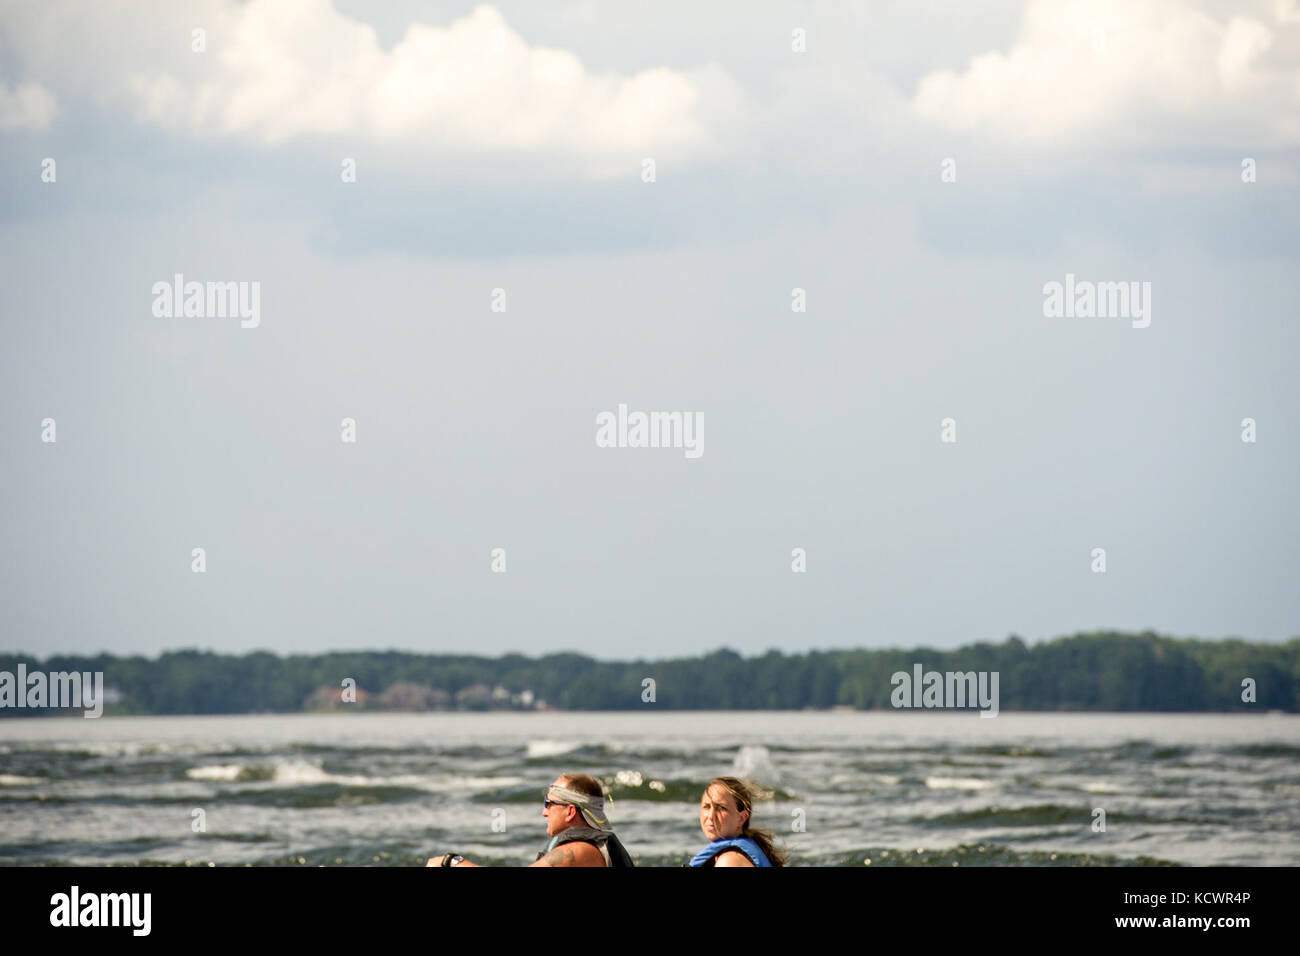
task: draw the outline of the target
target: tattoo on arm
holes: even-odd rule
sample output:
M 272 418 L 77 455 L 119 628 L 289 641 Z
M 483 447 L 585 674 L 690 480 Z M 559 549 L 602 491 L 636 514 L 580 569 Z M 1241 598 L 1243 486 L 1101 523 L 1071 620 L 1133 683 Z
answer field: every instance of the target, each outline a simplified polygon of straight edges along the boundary
M 545 864 L 552 867 L 567 866 L 576 866 L 576 858 L 572 849 L 566 846 L 560 846 L 550 851 L 544 858 Z

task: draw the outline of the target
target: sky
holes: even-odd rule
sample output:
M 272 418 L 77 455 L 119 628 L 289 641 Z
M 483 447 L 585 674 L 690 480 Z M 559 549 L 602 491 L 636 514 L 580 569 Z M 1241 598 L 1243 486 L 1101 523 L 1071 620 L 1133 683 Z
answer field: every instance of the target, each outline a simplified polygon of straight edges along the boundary
M 1300 635 L 1300 393 L 1294 369 L 1300 350 L 1300 5 L 1295 2 L 668 3 L 423 3 L 314 0 L 35 4 L 0 0 L 0 456 L 0 648 L 31 653 L 380 649 L 486 654 L 579 651 L 605 660 L 838 647 L 941 647 L 1105 629 L 1272 642 Z M 698 447 L 602 447 L 597 418 L 629 412 L 679 412 L 700 426 Z M 1047 305 L 1052 286 L 1115 290 L 1061 316 Z M 233 283 L 246 295 L 243 314 L 207 300 L 208 284 Z M 191 313 L 165 293 L 178 274 L 200 288 Z

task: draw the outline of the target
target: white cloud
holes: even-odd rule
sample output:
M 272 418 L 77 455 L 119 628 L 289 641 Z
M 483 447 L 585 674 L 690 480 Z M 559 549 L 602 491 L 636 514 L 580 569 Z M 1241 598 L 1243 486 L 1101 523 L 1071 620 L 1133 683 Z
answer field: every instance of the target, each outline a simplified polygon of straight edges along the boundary
M 925 75 L 911 104 L 916 115 L 937 125 L 1016 142 L 1115 145 L 1217 146 L 1248 142 L 1253 145 L 1287 145 L 1300 142 L 1300 26 L 1290 3 L 1272 5 L 1272 26 L 1250 17 L 1234 16 L 1224 23 L 1177 0 L 1030 0 L 1017 39 L 1008 52 L 988 52 L 973 58 L 964 73 L 942 70 Z
M 21 129 L 44 129 L 48 127 L 57 113 L 57 104 L 55 96 L 39 83 L 25 82 L 13 89 L 6 83 L 0 82 L 0 130 Z
M 372 27 L 338 13 L 328 0 L 251 0 L 246 4 L 221 3 L 207 37 L 208 52 L 194 55 L 200 68 L 136 73 L 129 82 L 138 120 L 198 136 L 231 136 L 270 146 L 313 135 L 364 137 L 437 155 L 512 154 L 543 163 L 557 162 L 593 176 L 633 174 L 643 156 L 683 161 L 724 151 L 717 127 L 735 119 L 741 107 L 741 91 L 727 73 L 715 65 L 686 71 L 657 68 L 629 75 L 591 73 L 572 52 L 529 45 L 492 6 L 483 6 L 444 27 L 413 23 L 393 49 L 384 52 Z

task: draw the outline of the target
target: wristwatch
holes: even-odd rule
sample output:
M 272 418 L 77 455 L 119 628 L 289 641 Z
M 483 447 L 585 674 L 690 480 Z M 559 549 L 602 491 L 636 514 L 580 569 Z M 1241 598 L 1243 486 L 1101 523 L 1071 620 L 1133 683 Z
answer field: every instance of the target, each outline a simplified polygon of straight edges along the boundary
M 444 867 L 448 867 L 456 865 L 464 860 L 463 856 L 456 854 L 448 853 L 443 856 L 441 866 Z

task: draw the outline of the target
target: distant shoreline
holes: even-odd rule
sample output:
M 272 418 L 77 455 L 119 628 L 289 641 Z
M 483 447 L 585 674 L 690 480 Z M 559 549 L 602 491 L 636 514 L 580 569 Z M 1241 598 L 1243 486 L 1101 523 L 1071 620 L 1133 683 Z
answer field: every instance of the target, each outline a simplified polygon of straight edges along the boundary
M 294 717 L 338 719 L 420 716 L 456 718 L 503 716 L 544 719 L 548 717 L 608 715 L 612 717 L 662 715 L 766 715 L 775 714 L 798 715 L 932 717 L 936 720 L 962 715 L 969 717 L 977 716 L 972 708 L 964 711 L 943 710 L 923 711 L 892 709 L 829 709 L 823 708 L 777 709 L 736 708 L 728 709 L 665 709 L 566 710 L 555 708 L 542 711 L 480 711 L 460 710 L 426 711 L 333 710 L 329 711 L 258 711 L 211 713 L 178 713 L 158 714 L 130 713 L 106 708 L 104 716 L 123 719 L 212 718 L 290 718 Z M 1300 716 L 1300 712 L 1276 711 L 1105 711 L 1063 710 L 1003 710 L 999 717 L 1133 717 L 1230 717 L 1248 719 Z M 56 721 L 85 719 L 77 710 L 44 709 L 40 711 L 25 710 L 22 714 L 0 712 L 0 718 L 11 717 L 17 720 Z
M 167 651 L 156 658 L 52 655 L 42 660 L 21 654 L 0 653 L 0 718 L 50 713 L 12 705 L 14 677 L 20 665 L 28 671 L 103 673 L 106 715 L 203 715 L 347 711 L 406 712 L 765 711 L 888 712 L 902 704 L 912 712 L 972 710 L 973 695 L 952 701 L 953 677 L 996 674 L 1000 710 L 1023 713 L 1300 713 L 1300 637 L 1279 644 L 1163 637 L 1153 633 L 1094 632 L 1029 645 L 1014 635 L 999 644 L 979 643 L 945 651 L 928 648 L 812 651 L 795 655 L 772 651 L 748 658 L 725 648 L 698 657 L 610 663 L 567 652 L 532 658 L 514 653 L 495 658 L 372 651 L 280 656 L 265 651 L 233 656 L 195 650 Z M 948 678 L 948 698 L 922 696 L 921 682 L 902 679 L 911 673 Z M 914 684 L 902 694 L 899 682 Z

